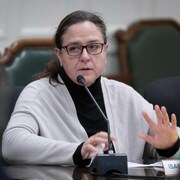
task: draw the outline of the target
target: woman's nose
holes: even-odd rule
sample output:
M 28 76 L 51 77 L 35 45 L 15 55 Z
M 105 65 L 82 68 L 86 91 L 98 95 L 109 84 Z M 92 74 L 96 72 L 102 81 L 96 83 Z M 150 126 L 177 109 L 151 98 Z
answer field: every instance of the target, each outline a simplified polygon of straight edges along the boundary
M 83 48 L 80 58 L 82 60 L 89 60 L 90 58 L 90 54 L 88 52 L 86 48 Z

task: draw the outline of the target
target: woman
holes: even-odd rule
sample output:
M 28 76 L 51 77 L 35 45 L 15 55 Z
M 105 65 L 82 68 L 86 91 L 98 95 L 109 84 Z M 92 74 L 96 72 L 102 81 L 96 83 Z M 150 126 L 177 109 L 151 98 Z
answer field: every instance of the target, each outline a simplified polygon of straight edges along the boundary
M 107 41 L 105 24 L 100 17 L 92 13 L 84 11 L 75 11 L 64 18 L 59 25 L 54 37 L 55 47 L 54 51 L 59 61 L 50 62 L 45 71 L 40 74 L 37 80 L 29 84 L 22 92 L 17 102 L 13 113 L 3 137 L 2 152 L 5 160 L 11 164 L 25 164 L 78 165 L 84 166 L 89 164 L 93 154 L 97 153 L 99 144 L 103 144 L 103 151 L 107 151 L 109 147 L 107 131 L 107 123 L 101 115 L 93 102 L 84 87 L 77 82 L 77 76 L 82 75 L 85 79 L 85 83 L 96 100 L 103 112 L 108 118 L 111 131 L 112 148 L 117 153 L 126 153 L 129 161 L 142 159 L 144 154 L 149 157 L 157 158 L 161 156 L 166 157 L 170 157 L 178 154 L 179 146 L 179 140 L 176 125 L 176 116 L 173 114 L 171 118 L 172 123 L 171 125 L 165 107 L 159 108 L 157 105 L 154 111 L 152 106 L 132 88 L 122 83 L 102 77 L 100 76 L 105 66 L 106 62 Z

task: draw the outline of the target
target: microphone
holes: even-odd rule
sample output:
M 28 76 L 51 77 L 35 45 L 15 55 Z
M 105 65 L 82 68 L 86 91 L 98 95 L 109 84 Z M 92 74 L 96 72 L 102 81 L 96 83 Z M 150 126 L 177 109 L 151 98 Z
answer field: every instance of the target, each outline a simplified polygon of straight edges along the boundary
M 108 141 L 109 147 L 108 154 L 97 154 L 92 161 L 89 167 L 89 170 L 92 172 L 96 172 L 97 175 L 104 175 L 110 173 L 117 172 L 121 174 L 126 174 L 128 173 L 127 162 L 127 158 L 126 154 L 118 154 L 114 153 L 113 147 L 110 136 L 111 135 L 109 121 L 103 112 L 93 96 L 86 85 L 85 84 L 85 79 L 82 75 L 78 75 L 80 76 L 77 76 L 77 82 L 85 88 L 88 94 L 94 103 L 98 110 L 101 115 L 106 122 L 107 124 Z
M 88 86 L 85 86 L 85 78 L 81 75 L 80 74 L 77 78 L 77 82 L 85 87 L 85 88 L 90 97 L 96 106 L 98 110 L 102 116 L 105 121 L 106 121 L 107 125 L 108 139 L 109 149 L 109 153 L 113 153 L 113 149 L 111 140 L 110 136 L 111 132 L 110 134 L 110 129 L 109 122 L 107 118 L 96 101 L 87 87 Z

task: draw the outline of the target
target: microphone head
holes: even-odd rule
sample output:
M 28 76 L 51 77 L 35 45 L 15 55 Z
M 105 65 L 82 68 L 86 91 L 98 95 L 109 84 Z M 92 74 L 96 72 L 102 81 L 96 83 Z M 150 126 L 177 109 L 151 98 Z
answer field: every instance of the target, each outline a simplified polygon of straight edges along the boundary
M 85 86 L 85 79 L 82 75 L 78 75 L 77 78 L 77 82 L 82 85 Z

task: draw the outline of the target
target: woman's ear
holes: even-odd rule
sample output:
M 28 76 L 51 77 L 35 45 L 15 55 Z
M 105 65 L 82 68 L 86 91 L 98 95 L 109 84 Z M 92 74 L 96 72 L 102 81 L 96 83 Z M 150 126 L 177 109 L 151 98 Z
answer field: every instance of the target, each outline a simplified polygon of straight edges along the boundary
M 56 46 L 54 49 L 54 52 L 57 57 L 60 64 L 61 67 L 62 65 L 61 56 L 61 52 Z
M 60 51 L 56 46 L 54 49 L 54 52 L 59 59 Z
M 106 51 L 108 47 L 108 44 L 105 45 Z

